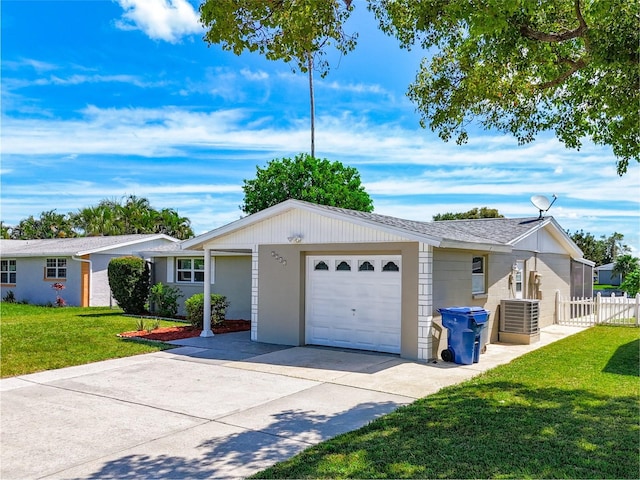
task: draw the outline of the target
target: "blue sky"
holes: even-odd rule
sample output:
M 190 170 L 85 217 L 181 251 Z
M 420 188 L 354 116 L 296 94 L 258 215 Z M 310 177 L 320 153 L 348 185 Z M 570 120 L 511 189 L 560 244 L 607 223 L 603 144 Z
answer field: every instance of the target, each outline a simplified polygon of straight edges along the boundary
M 243 182 L 271 160 L 309 151 L 309 105 L 307 75 L 293 73 L 290 64 L 268 61 L 253 53 L 239 56 L 203 42 L 196 1 L 176 0 L 60 1 L 2 0 L 2 164 L 1 219 L 8 225 L 51 208 L 64 213 L 130 194 L 148 198 L 155 208 L 173 208 L 190 219 L 197 234 L 240 218 Z M 640 166 L 635 162 L 624 177 L 617 176 L 612 150 L 586 143 L 581 151 L 568 150 L 551 135 L 543 135 L 531 144 L 519 147 L 514 139 L 494 131 L 472 130 L 468 145 L 442 142 L 434 132 L 420 128 L 414 105 L 404 96 L 425 52 L 400 50 L 395 40 L 380 33 L 363 0 L 358 0 L 348 28 L 359 33 L 358 48 L 346 56 L 329 55 L 332 70 L 324 80 L 316 74 L 316 156 L 356 167 L 378 213 L 426 221 L 436 213 L 464 211 L 486 205 L 511 218 L 538 214 L 529 199 L 536 194 L 559 197 L 550 212 L 566 230 L 583 230 L 598 236 L 620 231 L 637 256 L 640 252 Z

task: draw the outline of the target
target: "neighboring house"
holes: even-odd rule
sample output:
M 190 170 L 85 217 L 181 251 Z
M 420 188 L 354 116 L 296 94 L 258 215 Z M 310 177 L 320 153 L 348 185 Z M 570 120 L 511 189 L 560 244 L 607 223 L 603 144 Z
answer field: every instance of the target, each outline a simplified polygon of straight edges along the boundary
M 596 267 L 594 270 L 597 283 L 603 285 L 607 285 L 620 286 L 622 279 L 620 273 L 614 274 L 613 273 L 614 262 Z
M 539 299 L 540 326 L 548 326 L 554 322 L 554 301 L 556 290 L 563 295 L 591 295 L 593 263 L 583 259 L 582 252 L 552 217 L 516 219 L 508 218 L 430 222 L 422 222 L 289 200 L 181 243 L 184 254 L 165 252 L 154 257 L 156 282 L 166 278 L 189 292 L 201 287 L 206 292 L 219 291 L 230 297 L 236 289 L 240 290 L 231 305 L 251 315 L 251 338 L 256 341 L 288 345 L 312 344 L 397 353 L 406 358 L 428 360 L 439 355 L 434 336 L 434 324 L 440 323 L 439 308 L 453 306 L 479 306 L 491 311 L 489 326 L 490 342 L 498 339 L 500 301 L 504 299 Z M 195 285 L 184 286 L 187 279 Z M 212 282 L 204 282 L 208 274 Z
M 163 234 L 140 234 L 138 235 L 106 236 L 67 238 L 24 240 L 0 240 L 0 288 L 3 299 L 9 290 L 13 291 L 17 301 L 26 301 L 33 304 L 55 303 L 56 293 L 51 286 L 58 281 L 66 286 L 59 294 L 69 306 L 109 306 L 113 304 L 108 281 L 107 270 L 111 258 L 137 254 L 137 252 L 179 242 L 179 240 Z

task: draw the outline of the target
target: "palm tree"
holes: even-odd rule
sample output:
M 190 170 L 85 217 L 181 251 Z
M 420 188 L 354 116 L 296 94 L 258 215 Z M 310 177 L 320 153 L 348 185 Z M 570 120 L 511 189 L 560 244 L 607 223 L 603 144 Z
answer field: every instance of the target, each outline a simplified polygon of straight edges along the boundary
M 155 214 L 155 221 L 154 232 L 169 235 L 182 240 L 187 239 L 193 236 L 193 231 L 191 228 L 189 219 L 185 217 L 180 217 L 177 211 L 165 208 Z
M 624 281 L 625 276 L 637 269 L 640 261 L 640 259 L 636 258 L 629 254 L 625 254 L 620 256 L 616 258 L 612 271 L 612 275 L 621 275 L 621 282 Z

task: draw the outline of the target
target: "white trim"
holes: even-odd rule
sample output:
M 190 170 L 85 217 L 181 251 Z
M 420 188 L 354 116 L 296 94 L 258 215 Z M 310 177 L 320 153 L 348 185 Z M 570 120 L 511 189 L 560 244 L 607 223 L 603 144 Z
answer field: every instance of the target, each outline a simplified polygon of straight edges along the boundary
M 211 337 L 215 335 L 211 329 L 211 251 L 205 248 L 204 263 L 204 301 L 203 324 L 203 329 L 199 337 Z
M 80 251 L 74 255 L 81 256 L 88 254 L 104 252 L 112 249 L 126 247 L 132 245 L 160 239 L 165 239 L 175 243 L 179 243 L 181 241 L 165 234 L 158 234 L 156 235 L 152 235 L 148 237 L 138 239 L 126 242 L 117 243 L 112 245 L 96 248 L 84 251 Z
M 166 279 L 167 283 L 175 283 L 175 257 L 167 257 L 166 261 L 167 265 L 167 272 Z

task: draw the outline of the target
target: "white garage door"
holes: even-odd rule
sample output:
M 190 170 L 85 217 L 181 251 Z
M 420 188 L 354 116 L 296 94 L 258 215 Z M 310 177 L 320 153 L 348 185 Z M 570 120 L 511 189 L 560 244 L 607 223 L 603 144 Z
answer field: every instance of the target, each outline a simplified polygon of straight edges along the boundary
M 401 256 L 359 256 L 347 255 L 345 256 L 307 256 L 306 311 L 306 344 L 312 344 L 369 350 L 393 353 L 400 353 L 401 318 Z

